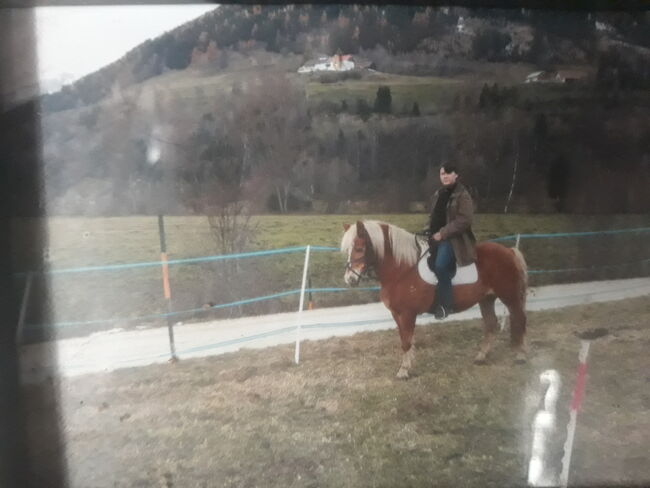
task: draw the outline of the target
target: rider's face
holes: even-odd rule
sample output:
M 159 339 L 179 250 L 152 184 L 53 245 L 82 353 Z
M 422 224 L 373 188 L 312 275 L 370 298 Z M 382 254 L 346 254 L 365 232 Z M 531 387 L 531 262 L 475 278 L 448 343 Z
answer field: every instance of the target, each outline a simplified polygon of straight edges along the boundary
M 443 167 L 440 170 L 440 177 L 441 183 L 445 186 L 449 186 L 454 184 L 455 183 L 458 176 L 456 172 L 454 171 L 450 173 L 446 173 Z

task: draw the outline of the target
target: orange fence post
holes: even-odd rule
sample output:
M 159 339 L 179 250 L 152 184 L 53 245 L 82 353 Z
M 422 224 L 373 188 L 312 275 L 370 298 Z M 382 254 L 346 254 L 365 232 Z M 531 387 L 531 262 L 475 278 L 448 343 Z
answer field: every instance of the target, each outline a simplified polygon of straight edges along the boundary
M 161 253 L 162 271 L 163 289 L 164 297 L 167 303 L 167 322 L 169 339 L 171 356 L 171 361 L 174 362 L 178 361 L 175 348 L 172 313 L 171 292 L 169 277 L 169 271 L 167 259 L 166 244 L 166 239 L 163 215 L 158 215 L 159 232 Z

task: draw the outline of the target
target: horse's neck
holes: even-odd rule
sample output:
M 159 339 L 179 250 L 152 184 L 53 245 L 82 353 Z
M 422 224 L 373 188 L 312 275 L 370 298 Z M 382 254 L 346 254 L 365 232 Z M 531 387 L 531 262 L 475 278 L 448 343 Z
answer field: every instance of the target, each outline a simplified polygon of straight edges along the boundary
M 383 252 L 383 258 L 376 266 L 376 274 L 382 285 L 386 282 L 391 282 L 408 271 L 414 266 L 403 262 L 399 263 L 395 257 L 394 244 L 391 240 L 390 233 L 390 226 L 382 229 L 384 233 Z
M 393 281 L 413 268 L 414 266 L 403 263 L 398 263 L 392 255 L 387 253 L 384 258 L 376 267 L 376 271 L 377 277 L 382 285 Z

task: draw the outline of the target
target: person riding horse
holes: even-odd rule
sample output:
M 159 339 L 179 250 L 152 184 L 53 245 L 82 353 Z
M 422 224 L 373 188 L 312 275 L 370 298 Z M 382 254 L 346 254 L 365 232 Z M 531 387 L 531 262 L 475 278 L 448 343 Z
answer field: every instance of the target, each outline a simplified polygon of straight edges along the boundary
M 474 210 L 472 198 L 463 184 L 457 181 L 458 177 L 457 167 L 451 163 L 445 163 L 440 168 L 440 179 L 443 186 L 434 195 L 431 202 L 431 211 L 428 230 L 430 250 L 428 261 L 429 268 L 436 274 L 438 281 L 435 293 L 435 299 L 429 311 L 438 319 L 442 319 L 454 312 L 453 297 L 451 281 L 456 271 L 456 265 L 465 266 L 474 263 L 476 259 L 476 240 L 471 228 Z

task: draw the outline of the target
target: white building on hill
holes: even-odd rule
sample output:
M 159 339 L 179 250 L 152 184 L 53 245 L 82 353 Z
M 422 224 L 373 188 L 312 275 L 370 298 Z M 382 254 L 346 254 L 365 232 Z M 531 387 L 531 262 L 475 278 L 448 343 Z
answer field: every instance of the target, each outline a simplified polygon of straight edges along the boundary
M 298 69 L 298 73 L 310 73 L 318 71 L 329 71 L 340 72 L 353 70 L 356 66 L 354 61 L 351 55 L 341 55 L 337 54 L 331 57 L 325 56 L 320 57 L 315 61 L 311 61 Z

